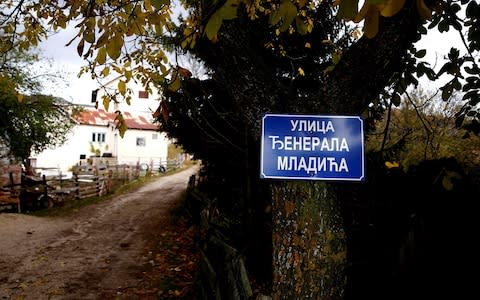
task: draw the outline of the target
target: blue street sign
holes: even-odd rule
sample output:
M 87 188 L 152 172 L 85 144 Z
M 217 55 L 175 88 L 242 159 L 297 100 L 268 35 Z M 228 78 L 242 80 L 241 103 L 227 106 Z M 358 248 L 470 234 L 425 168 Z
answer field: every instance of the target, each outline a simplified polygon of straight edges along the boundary
M 365 177 L 364 170 L 364 147 L 363 120 L 356 116 L 300 115 L 264 114 L 262 122 L 261 161 L 260 178 L 285 179 L 324 180 L 363 181 Z

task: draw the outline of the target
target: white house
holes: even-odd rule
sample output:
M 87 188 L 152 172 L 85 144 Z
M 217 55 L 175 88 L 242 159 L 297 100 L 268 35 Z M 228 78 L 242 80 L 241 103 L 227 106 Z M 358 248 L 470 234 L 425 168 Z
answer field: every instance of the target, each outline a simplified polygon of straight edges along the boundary
M 149 121 L 143 116 L 135 115 L 124 111 L 123 116 L 128 128 L 122 138 L 116 126 L 115 120 L 116 114 L 113 112 L 107 112 L 102 109 L 89 108 L 84 110 L 74 117 L 76 123 L 65 144 L 55 149 L 48 149 L 39 154 L 32 156 L 34 166 L 39 167 L 54 167 L 59 168 L 64 172 L 69 170 L 81 161 L 90 157 L 98 155 L 106 157 L 114 156 L 119 164 L 129 164 L 157 162 L 163 162 L 167 160 L 168 140 L 165 134 L 158 131 L 158 126 Z
M 32 163 L 37 167 L 52 167 L 59 168 L 65 172 L 85 158 L 99 154 L 103 156 L 111 156 L 116 158 L 119 164 L 125 163 L 129 164 L 157 162 L 165 162 L 167 158 L 168 140 L 165 133 L 159 132 L 158 126 L 153 123 L 153 114 L 159 106 L 161 95 L 159 91 L 152 86 L 149 93 L 135 80 L 131 80 L 125 85 L 131 98 L 130 104 L 126 103 L 119 94 L 119 83 L 124 77 L 118 77 L 102 85 L 105 87 L 92 92 L 92 102 L 99 101 L 98 109 L 92 106 L 84 108 L 84 112 L 74 116 L 76 124 L 68 137 L 68 141 L 62 146 L 55 149 L 48 149 L 32 156 Z M 117 110 L 121 111 L 128 128 L 122 139 L 116 127 L 115 119 Z M 108 111 L 104 110 L 103 101 L 104 94 L 115 95 L 116 102 L 111 102 Z
M 161 93 L 152 83 L 149 87 L 150 91 L 149 92 L 138 82 L 132 79 L 126 83 L 126 94 L 131 97 L 130 103 L 127 103 L 119 91 L 119 84 L 125 77 L 120 76 L 103 84 L 103 88 L 93 91 L 92 92 L 92 102 L 98 102 L 100 108 L 104 108 L 103 103 L 103 96 L 107 94 L 115 99 L 115 102 L 111 100 L 107 111 L 117 111 L 134 113 L 145 117 L 148 119 L 152 119 L 152 115 L 157 109 L 160 103 Z

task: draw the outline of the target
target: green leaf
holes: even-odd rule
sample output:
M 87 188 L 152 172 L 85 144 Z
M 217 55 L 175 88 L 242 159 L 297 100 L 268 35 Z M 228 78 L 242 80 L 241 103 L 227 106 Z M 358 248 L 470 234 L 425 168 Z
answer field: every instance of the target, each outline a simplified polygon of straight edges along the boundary
M 168 90 L 169 90 L 173 92 L 178 91 L 182 85 L 182 82 L 180 80 L 180 76 L 176 75 L 174 80 L 168 85 Z
M 87 43 L 93 44 L 95 41 L 95 34 L 94 30 L 87 30 L 83 32 L 83 37 Z
M 353 20 L 356 16 L 358 12 L 358 0 L 342 0 L 339 5 L 339 10 L 337 14 L 337 18 L 340 19 Z
M 364 33 L 367 38 L 371 38 L 375 37 L 378 32 L 379 28 L 379 14 L 378 10 L 374 9 L 369 9 L 366 16 L 364 24 Z
M 457 179 L 461 178 L 460 175 L 456 174 L 455 172 L 451 172 L 447 171 L 445 176 L 443 176 L 442 181 L 442 185 L 444 189 L 448 191 L 452 191 L 454 188 L 454 184 L 452 179 Z
M 279 28 L 282 32 L 287 30 L 294 20 L 297 14 L 297 9 L 295 5 L 292 2 L 288 1 L 284 1 L 280 6 L 279 10 L 283 20 L 282 26 Z
M 218 11 L 215 13 L 214 13 L 208 22 L 205 28 L 205 32 L 207 36 L 208 39 L 212 40 L 217 34 L 222 24 L 222 18 L 219 16 Z
M 121 80 L 118 83 L 118 89 L 121 95 L 125 95 L 126 91 L 126 85 L 125 81 Z
M 160 9 L 164 6 L 162 5 L 169 5 L 170 3 L 170 1 L 168 0 L 151 0 L 151 1 L 152 7 L 153 5 L 156 9 Z
M 235 0 L 228 0 L 219 10 L 219 16 L 224 20 L 231 20 L 236 18 L 237 16 L 237 11 L 238 5 L 233 1 Z
M 102 98 L 103 105 L 106 111 L 110 110 L 109 109 L 110 98 L 106 95 L 105 94 Z
M 123 45 L 123 40 L 122 36 L 118 35 L 117 34 L 106 46 L 106 50 L 108 55 L 111 59 L 115 60 L 120 57 L 121 51 L 121 49 Z
M 281 20 L 280 10 L 276 10 L 270 14 L 269 22 L 271 25 L 275 25 L 279 23 Z
M 391 103 L 397 107 L 399 106 L 401 102 L 401 98 L 398 93 L 395 93 L 392 97 L 391 101 L 393 102 Z
M 106 49 L 107 48 L 103 47 L 98 50 L 98 51 L 96 59 L 97 63 L 101 65 L 105 64 L 106 60 L 106 53 L 107 55 Z
M 415 53 L 415 57 L 419 58 L 423 58 L 426 54 L 426 49 L 421 49 L 423 50 L 420 50 Z
M 115 120 L 117 123 L 116 127 L 119 131 L 121 137 L 123 138 L 125 133 L 126 132 L 128 128 L 124 118 L 120 111 L 116 111 L 117 115 L 115 119 Z
M 96 43 L 96 47 L 99 48 L 103 46 L 108 42 L 109 36 L 108 32 L 105 32 L 105 33 L 101 35 L 99 39 L 98 39 Z
M 307 33 L 307 27 L 305 23 L 303 22 L 302 18 L 301 18 L 297 16 L 295 19 L 296 23 L 297 32 L 302 35 L 308 34 Z
M 453 89 L 451 85 L 447 85 L 449 86 L 445 86 L 442 90 L 442 100 L 447 101 L 450 97 L 453 91 Z

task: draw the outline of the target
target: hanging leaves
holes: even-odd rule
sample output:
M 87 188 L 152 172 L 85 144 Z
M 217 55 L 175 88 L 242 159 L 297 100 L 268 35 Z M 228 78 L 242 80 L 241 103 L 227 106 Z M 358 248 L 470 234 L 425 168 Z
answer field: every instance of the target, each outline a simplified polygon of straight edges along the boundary
M 376 36 L 379 30 L 379 20 L 380 16 L 387 17 L 392 17 L 402 10 L 405 4 L 405 0 L 365 0 L 360 10 L 358 10 L 358 0 L 338 0 L 336 3 L 340 6 L 337 14 L 337 18 L 349 21 L 353 21 L 357 23 L 364 22 L 363 32 L 367 38 L 372 38 Z M 417 9 L 421 17 L 426 20 L 431 19 L 431 11 L 425 4 L 424 0 L 416 0 Z
M 122 114 L 120 111 L 116 111 L 116 118 L 115 116 L 116 127 L 119 131 L 120 136 L 123 138 L 126 131 L 127 131 L 128 127 Z
M 102 102 L 105 109 L 107 112 L 109 109 L 110 99 L 108 95 L 104 95 L 103 97 L 102 95 Z
M 96 59 L 98 64 L 102 65 L 106 63 L 106 56 L 107 54 L 106 49 L 107 48 L 103 47 L 98 50 Z
M 424 1 L 425 0 L 416 0 L 416 4 L 417 10 L 422 18 L 426 20 L 430 20 L 432 18 L 432 14 L 431 10 L 427 7 Z
M 123 80 L 119 80 L 118 85 L 118 89 L 121 95 L 125 95 L 126 93 L 126 82 Z
M 342 0 L 339 6 L 339 9 L 337 14 L 337 18 L 339 19 L 350 20 L 354 20 L 357 15 L 358 11 L 358 0 Z
M 212 41 L 216 41 L 218 32 L 222 24 L 223 20 L 231 20 L 237 17 L 238 0 L 227 0 L 227 2 L 219 9 L 214 13 L 207 23 L 205 27 L 205 33 L 208 39 Z
M 393 16 L 399 12 L 403 7 L 405 3 L 405 0 L 389 0 L 384 4 L 380 6 L 379 5 L 380 10 L 380 14 L 385 17 L 389 17 Z
M 81 39 L 77 46 L 77 52 L 79 56 L 82 56 L 83 55 L 84 47 L 84 39 Z
M 271 25 L 275 25 L 280 24 L 279 30 L 283 32 L 287 30 L 290 26 L 294 20 L 297 15 L 297 7 L 289 0 L 284 0 L 279 6 L 277 10 L 273 11 L 271 15 L 269 20 Z
M 106 51 L 108 55 L 111 59 L 115 60 L 119 58 L 121 54 L 121 49 L 124 43 L 123 38 L 123 36 L 119 35 L 115 35 L 111 40 L 110 42 L 106 44 Z
M 379 23 L 379 12 L 377 8 L 373 6 L 370 5 L 365 19 L 364 28 L 364 33 L 367 38 L 371 38 L 375 37 L 378 32 L 379 28 L 378 29 Z
M 192 74 L 189 70 L 178 65 L 177 65 L 176 69 L 177 71 L 182 77 L 189 78 L 193 75 Z

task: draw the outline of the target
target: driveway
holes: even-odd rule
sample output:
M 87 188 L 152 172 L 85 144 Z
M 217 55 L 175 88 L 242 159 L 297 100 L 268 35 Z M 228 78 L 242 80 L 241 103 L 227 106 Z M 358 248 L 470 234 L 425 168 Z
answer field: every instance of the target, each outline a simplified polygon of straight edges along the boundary
M 173 245 L 161 240 L 177 233 L 175 229 L 166 231 L 171 225 L 169 211 L 186 187 L 190 176 L 196 173 L 199 168 L 194 166 L 172 175 L 162 177 L 132 192 L 115 196 L 108 200 L 82 208 L 64 217 L 38 217 L 22 214 L 0 213 L 0 299 L 119 299 L 146 298 L 158 299 L 161 294 L 167 292 L 151 284 L 145 284 L 146 277 L 151 275 L 155 267 L 166 270 L 158 264 L 167 263 L 167 253 L 172 253 L 172 249 L 162 249 L 162 245 Z M 167 293 L 180 295 L 182 291 L 174 290 Z M 180 271 L 178 267 L 172 270 Z

